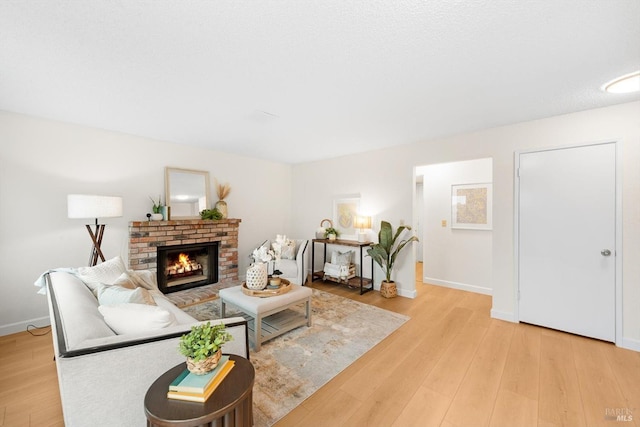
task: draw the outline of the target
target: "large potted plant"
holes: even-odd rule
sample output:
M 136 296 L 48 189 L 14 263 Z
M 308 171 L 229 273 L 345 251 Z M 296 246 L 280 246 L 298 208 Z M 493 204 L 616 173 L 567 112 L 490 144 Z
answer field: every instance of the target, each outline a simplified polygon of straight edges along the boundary
M 224 324 L 211 325 L 209 321 L 205 324 L 200 324 L 192 327 L 190 332 L 181 336 L 179 343 L 179 350 L 181 354 L 187 357 L 187 367 L 189 371 L 197 375 L 203 375 L 212 370 L 216 367 L 221 357 L 221 346 L 232 339 L 232 335 L 227 332 Z
M 390 223 L 386 221 L 381 221 L 381 226 L 378 235 L 378 243 L 372 245 L 367 252 L 372 258 L 383 270 L 385 274 L 385 280 L 382 281 L 380 291 L 382 296 L 389 298 L 397 295 L 397 287 L 391 278 L 394 265 L 397 257 L 401 250 L 408 244 L 418 240 L 417 236 L 412 236 L 407 239 L 400 240 L 403 233 L 407 230 L 411 230 L 411 226 L 400 226 L 394 234 Z

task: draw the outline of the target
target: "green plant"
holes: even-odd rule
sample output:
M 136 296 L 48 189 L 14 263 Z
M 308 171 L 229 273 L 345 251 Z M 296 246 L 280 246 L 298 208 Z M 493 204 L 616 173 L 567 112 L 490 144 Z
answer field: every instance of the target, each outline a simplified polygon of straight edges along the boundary
M 340 234 L 340 233 L 336 228 L 330 227 L 325 230 L 325 236 L 327 239 L 329 235 L 332 234 L 334 234 L 337 238 Z
M 378 243 L 372 245 L 367 251 L 374 261 L 382 268 L 385 273 L 386 281 L 391 283 L 391 275 L 396 258 L 399 252 L 410 242 L 418 241 L 418 237 L 412 236 L 408 239 L 399 241 L 398 240 L 405 230 L 411 230 L 411 226 L 400 226 L 394 235 L 390 223 L 386 221 L 381 221 L 381 227 L 378 236 Z
M 179 343 L 179 350 L 181 354 L 194 360 L 195 362 L 203 360 L 215 354 L 222 345 L 232 339 L 232 335 L 226 331 L 226 327 L 223 323 L 212 326 L 208 321 L 206 324 L 197 325 L 192 327 L 190 332 L 181 336 Z
M 160 213 L 161 207 L 161 196 L 159 195 L 157 203 L 152 197 L 149 197 L 153 203 L 153 208 L 152 206 L 153 213 Z
M 219 220 L 223 218 L 222 214 L 218 209 L 214 208 L 215 209 L 204 209 L 204 210 L 200 212 L 201 219 L 206 220 Z

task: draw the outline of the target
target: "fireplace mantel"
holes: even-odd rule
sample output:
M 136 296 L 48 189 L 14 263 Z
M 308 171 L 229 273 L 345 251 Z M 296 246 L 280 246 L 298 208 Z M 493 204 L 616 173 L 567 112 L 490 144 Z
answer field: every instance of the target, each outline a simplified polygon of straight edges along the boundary
M 161 246 L 182 245 L 196 243 L 219 242 L 218 271 L 218 282 L 238 281 L 238 235 L 240 219 L 225 219 L 223 220 L 182 220 L 160 221 L 134 221 L 129 223 L 129 268 L 135 270 L 148 270 L 157 271 L 157 247 Z

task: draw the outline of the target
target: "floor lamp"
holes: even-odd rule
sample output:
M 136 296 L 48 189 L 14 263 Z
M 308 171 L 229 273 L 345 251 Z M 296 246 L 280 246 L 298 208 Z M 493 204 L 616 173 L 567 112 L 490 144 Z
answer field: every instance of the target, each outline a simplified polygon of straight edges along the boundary
M 123 212 L 122 207 L 122 197 L 71 194 L 67 196 L 68 218 L 77 219 L 95 218 L 95 229 L 92 229 L 92 224 L 85 224 L 93 243 L 89 260 L 89 266 L 95 266 L 99 259 L 104 262 L 105 258 L 100 247 L 101 245 L 104 232 L 105 224 L 98 224 L 98 218 L 121 217 Z

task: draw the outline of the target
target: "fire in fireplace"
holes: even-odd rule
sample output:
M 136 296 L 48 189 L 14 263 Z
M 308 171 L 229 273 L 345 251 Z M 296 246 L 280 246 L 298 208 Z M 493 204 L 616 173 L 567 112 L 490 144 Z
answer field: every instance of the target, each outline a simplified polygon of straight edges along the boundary
M 158 257 L 157 274 L 159 288 L 164 294 L 217 282 L 218 278 L 218 242 L 208 242 L 210 243 L 157 247 L 157 253 Z

